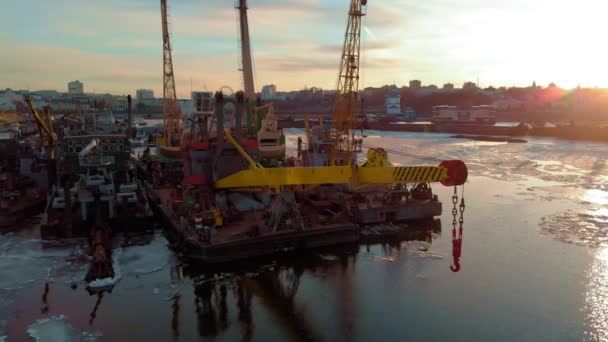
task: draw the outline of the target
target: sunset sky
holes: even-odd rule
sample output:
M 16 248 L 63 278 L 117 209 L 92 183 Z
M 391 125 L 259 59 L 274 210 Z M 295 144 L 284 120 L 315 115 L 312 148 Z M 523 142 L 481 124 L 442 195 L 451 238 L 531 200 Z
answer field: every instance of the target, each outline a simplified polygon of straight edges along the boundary
M 423 0 L 369 0 L 362 39 L 362 86 L 405 85 L 410 79 L 420 79 L 425 84 L 462 83 L 479 79 L 482 86 L 529 85 L 535 80 L 542 86 L 554 81 L 562 87 L 587 86 L 608 87 L 608 47 L 604 36 L 608 29 L 608 2 L 597 0 Z M 158 0 L 20 0 L 4 4 L 0 24 L 0 88 L 66 90 L 67 81 L 78 79 L 85 83 L 85 92 L 134 93 L 137 88 L 152 88 L 159 97 L 162 90 L 162 48 L 160 6 Z M 249 0 L 249 15 L 257 92 L 264 84 L 275 83 L 279 90 L 294 90 L 314 86 L 330 89 L 335 87 L 340 51 L 345 29 L 348 0 Z M 178 96 L 189 97 L 191 78 L 193 89 L 215 90 L 224 85 L 242 89 L 238 65 L 237 14 L 232 0 L 169 0 L 174 63 Z

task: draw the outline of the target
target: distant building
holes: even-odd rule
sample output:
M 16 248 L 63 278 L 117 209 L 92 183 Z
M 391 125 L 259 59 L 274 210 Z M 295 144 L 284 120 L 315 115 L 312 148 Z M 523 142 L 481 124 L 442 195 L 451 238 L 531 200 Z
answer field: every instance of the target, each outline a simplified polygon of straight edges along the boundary
M 261 95 L 261 99 L 264 100 L 271 100 L 275 98 L 276 96 L 276 85 L 272 84 L 270 85 L 266 85 L 262 87 Z
M 48 99 L 57 98 L 61 96 L 62 96 L 62 94 L 55 90 L 38 90 L 31 93 L 34 94 L 39 95 L 41 96 Z
M 477 83 L 471 82 L 465 82 L 463 85 L 463 89 L 466 90 L 476 90 L 478 88 L 476 84 Z
M 400 96 L 397 89 L 393 88 L 388 96 L 387 95 L 386 102 L 386 113 L 389 115 L 393 115 L 400 114 L 401 112 L 401 105 Z
M 76 80 L 68 83 L 68 93 L 71 94 L 77 95 L 85 93 L 84 92 L 84 90 L 83 83 L 78 80 Z
M 178 98 L 177 103 L 180 109 L 182 115 L 186 117 L 191 117 L 193 112 L 193 101 L 188 99 L 179 99 Z
M 422 85 L 420 80 L 413 80 L 409 81 L 409 88 L 413 89 L 417 89 L 421 88 Z
M 443 89 L 446 90 L 453 90 L 454 88 L 454 84 L 450 83 L 447 83 L 443 85 Z
M 211 114 L 213 111 L 212 103 L 213 99 L 213 93 L 206 91 L 193 91 L 191 94 L 192 104 L 193 106 L 192 113 L 199 114 Z
M 136 98 L 139 102 L 140 101 L 148 99 L 152 99 L 154 98 L 154 94 L 153 90 L 149 89 L 139 89 L 137 90 L 136 91 Z
M 112 111 L 123 113 L 121 112 L 126 112 L 128 108 L 128 101 L 127 96 L 123 95 L 119 96 L 118 95 L 114 95 L 112 96 L 111 97 L 111 107 Z

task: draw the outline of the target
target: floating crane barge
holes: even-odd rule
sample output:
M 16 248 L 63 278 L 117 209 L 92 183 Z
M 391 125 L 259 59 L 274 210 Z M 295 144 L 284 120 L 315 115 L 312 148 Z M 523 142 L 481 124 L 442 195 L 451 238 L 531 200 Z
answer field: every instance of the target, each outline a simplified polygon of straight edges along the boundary
M 199 127 L 185 133 L 182 142 L 183 160 L 171 160 L 161 156 L 145 155 L 139 168 L 147 181 L 147 190 L 152 206 L 165 222 L 168 236 L 177 251 L 186 257 L 211 263 L 229 261 L 265 255 L 302 248 L 312 248 L 359 241 L 361 227 L 366 225 L 397 222 L 428 218 L 441 214 L 441 204 L 428 188 L 428 183 L 441 182 L 447 186 L 461 185 L 466 181 L 467 173 L 466 167 L 461 161 L 447 161 L 438 166 L 390 166 L 381 150 L 370 150 L 367 163 L 359 165 L 285 167 L 263 168 L 254 160 L 257 147 L 254 140 L 245 135 L 246 127 L 241 128 L 240 119 L 243 110 L 244 96 L 239 91 L 234 98 L 226 98 L 218 91 L 215 101 L 215 120 L 208 116 L 198 118 Z M 236 110 L 234 128 L 223 128 L 223 110 L 225 102 L 234 102 Z M 208 130 L 210 121 L 215 121 L 218 126 Z M 410 190 L 406 184 L 416 184 Z
M 167 23 L 166 0 L 161 0 L 164 56 L 165 143 L 160 146 L 158 156 L 147 149 L 138 165 L 138 173 L 143 180 L 152 206 L 165 223 L 167 234 L 175 249 L 184 257 L 214 263 L 254 257 L 304 248 L 312 248 L 360 241 L 360 229 L 364 226 L 434 218 L 442 213 L 441 204 L 430 188 L 430 183 L 439 182 L 446 186 L 463 185 L 467 178 L 467 168 L 462 161 L 444 161 L 438 166 L 393 166 L 382 148 L 368 148 L 366 163 L 358 165 L 356 156 L 363 143 L 353 135 L 357 124 L 353 114 L 357 109 L 361 18 L 364 14 L 365 0 L 351 0 L 336 94 L 333 106 L 333 124 L 322 123 L 314 127 L 306 126 L 307 145 L 298 142 L 298 158 L 291 157 L 272 164 L 279 167 L 263 167 L 264 148 L 260 133 L 267 132 L 277 136 L 275 115 L 269 115 L 261 127 L 257 110 L 253 109 L 254 95 L 245 0 L 239 0 L 244 80 L 245 90 L 232 95 L 216 92 L 213 111 L 195 114 L 181 126 L 182 117 L 175 105 L 175 90 Z

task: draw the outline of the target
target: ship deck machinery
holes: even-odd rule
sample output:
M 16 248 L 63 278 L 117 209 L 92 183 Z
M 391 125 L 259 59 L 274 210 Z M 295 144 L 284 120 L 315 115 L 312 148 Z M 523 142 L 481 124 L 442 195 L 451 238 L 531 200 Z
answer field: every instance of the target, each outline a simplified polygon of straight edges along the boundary
M 46 208 L 41 227 L 41 236 L 46 239 L 69 237 L 76 235 L 90 235 L 94 222 L 102 220 L 115 229 L 127 229 L 131 230 L 148 227 L 153 217 L 144 188 L 128 169 L 126 136 L 120 135 L 65 136 L 61 141 L 65 172 L 57 186 L 53 186 L 48 194 Z
M 384 191 L 384 198 L 365 198 L 365 205 L 372 207 L 405 201 L 412 197 L 403 189 L 402 184 L 441 182 L 446 185 L 464 184 L 467 176 L 466 166 L 461 161 L 448 161 L 437 167 L 427 166 L 393 167 L 386 164 L 346 165 L 340 166 L 264 168 L 258 162 L 257 146 L 252 146 L 247 135 L 243 135 L 240 123 L 243 111 L 243 97 L 237 94 L 236 99 L 227 99 L 217 92 L 215 113 L 216 131 L 225 133 L 211 136 L 207 118 L 201 118 L 200 130 L 191 133 L 187 139 L 182 139 L 182 150 L 185 156 L 183 181 L 177 187 L 148 185 L 152 201 L 167 224 L 169 239 L 184 256 L 210 262 L 219 262 L 264 255 L 296 248 L 310 248 L 359 241 L 359 223 L 383 222 L 387 220 L 400 221 L 399 214 L 381 219 L 366 217 L 357 206 L 361 204 L 358 193 L 351 191 L 359 187 L 392 186 L 391 191 Z M 235 109 L 233 127 L 224 127 L 224 103 L 233 100 Z M 149 179 L 154 168 L 147 167 Z

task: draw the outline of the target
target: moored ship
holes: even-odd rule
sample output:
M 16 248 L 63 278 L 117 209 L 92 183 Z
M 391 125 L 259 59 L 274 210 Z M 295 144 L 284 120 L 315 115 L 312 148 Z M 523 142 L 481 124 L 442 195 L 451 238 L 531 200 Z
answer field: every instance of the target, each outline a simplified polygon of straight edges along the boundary
M 435 124 L 462 124 L 485 125 L 494 125 L 496 121 L 495 111 L 496 113 L 496 107 L 488 105 L 484 105 L 465 107 L 442 105 L 433 107 L 431 122 Z

